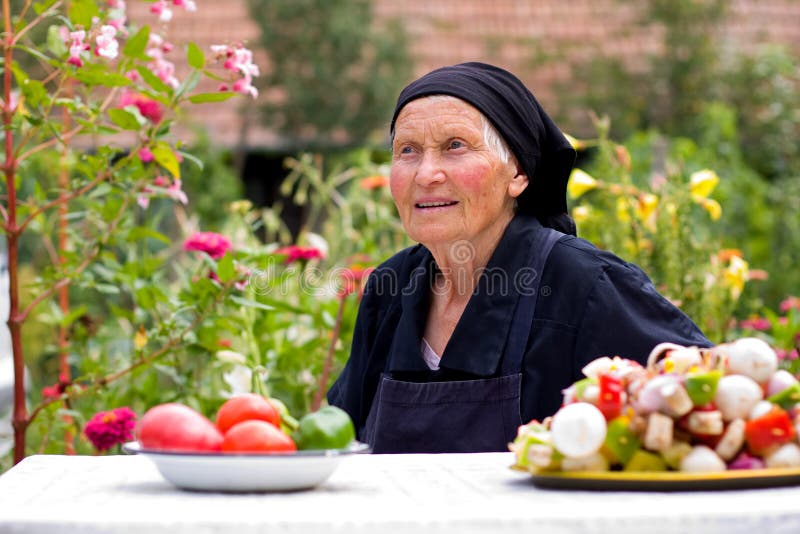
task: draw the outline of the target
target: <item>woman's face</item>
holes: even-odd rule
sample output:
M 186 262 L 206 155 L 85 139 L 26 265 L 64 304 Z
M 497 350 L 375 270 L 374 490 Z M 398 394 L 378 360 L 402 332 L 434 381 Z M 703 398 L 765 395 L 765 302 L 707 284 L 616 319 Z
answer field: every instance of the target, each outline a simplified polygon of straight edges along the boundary
M 430 248 L 466 239 L 478 250 L 481 245 L 494 246 L 513 215 L 514 199 L 527 187 L 527 177 L 519 172 L 514 161 L 506 163 L 485 143 L 481 114 L 476 108 L 456 97 L 438 97 L 413 100 L 402 109 L 396 120 L 390 181 L 391 192 L 408 236 Z

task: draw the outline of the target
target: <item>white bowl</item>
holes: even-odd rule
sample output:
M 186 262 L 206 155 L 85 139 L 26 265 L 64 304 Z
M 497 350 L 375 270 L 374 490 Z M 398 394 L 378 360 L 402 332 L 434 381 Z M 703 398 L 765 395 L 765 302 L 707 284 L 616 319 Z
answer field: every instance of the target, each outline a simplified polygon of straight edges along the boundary
M 367 445 L 355 442 L 346 449 L 297 451 L 293 453 L 257 454 L 234 454 L 211 452 L 186 452 L 145 449 L 137 442 L 130 442 L 123 445 L 123 450 L 130 454 L 141 454 L 153 461 L 164 478 L 178 488 L 201 491 L 237 492 L 292 491 L 313 488 L 327 479 L 346 455 L 370 451 Z

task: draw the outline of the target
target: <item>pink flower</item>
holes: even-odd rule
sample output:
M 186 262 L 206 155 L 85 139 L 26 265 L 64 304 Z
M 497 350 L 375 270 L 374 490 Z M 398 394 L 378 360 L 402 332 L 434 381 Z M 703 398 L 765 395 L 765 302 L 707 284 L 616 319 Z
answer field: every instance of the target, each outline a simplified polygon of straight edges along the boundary
M 180 179 L 176 179 L 174 183 L 170 185 L 167 189 L 167 196 L 178 202 L 179 202 L 185 205 L 188 203 L 188 197 L 182 189 L 182 182 Z
M 740 328 L 753 330 L 760 331 L 766 331 L 770 330 L 772 326 L 770 321 L 763 317 L 752 317 L 747 319 L 743 320 L 739 323 Z
M 51 386 L 46 386 L 42 388 L 42 396 L 45 400 L 56 399 L 60 397 L 62 393 L 62 389 L 60 384 L 57 383 Z
M 800 297 L 793 296 L 789 296 L 784 300 L 780 303 L 779 308 L 782 313 L 786 313 L 793 309 L 800 311 Z
M 173 13 L 169 8 L 166 0 L 157 0 L 150 8 L 150 12 L 159 16 L 159 21 L 163 22 L 167 22 L 171 20 Z
M 117 32 L 117 28 L 112 25 L 109 24 L 101 26 L 100 31 L 96 38 L 96 45 L 95 53 L 100 56 L 112 59 L 116 58 L 118 54 L 119 44 L 116 38 Z
M 196 11 L 196 3 L 192 0 L 173 0 L 173 5 L 180 7 L 184 7 L 185 11 L 192 12 Z
M 120 95 L 119 107 L 123 108 L 132 105 L 136 107 L 142 116 L 154 123 L 158 122 L 162 119 L 163 115 L 161 107 L 157 101 L 142 94 L 125 91 Z
M 80 54 L 91 47 L 84 42 L 87 33 L 83 30 L 79 30 L 77 31 L 69 32 L 69 54 L 68 63 L 77 67 L 83 67 L 83 61 Z
M 321 250 L 313 247 L 303 247 L 292 245 L 293 246 L 283 247 L 275 251 L 275 253 L 287 256 L 285 262 L 290 263 L 300 260 L 323 259 L 324 255 Z
M 224 59 L 223 68 L 236 74 L 242 76 L 232 84 L 231 90 L 238 93 L 251 95 L 255 99 L 258 95 L 258 89 L 252 85 L 252 78 L 260 74 L 258 66 L 253 63 L 253 55 L 251 51 L 240 44 L 234 47 L 223 45 L 211 45 L 211 50 L 217 59 Z M 219 87 L 219 91 L 226 91 L 228 86 L 224 84 Z
M 121 444 L 133 439 L 133 432 L 137 415 L 129 407 L 121 407 L 105 412 L 99 412 L 93 416 L 84 428 L 84 433 L 89 440 L 98 451 L 104 451 L 109 449 L 116 444 Z
M 140 159 L 143 163 L 148 163 L 154 161 L 154 155 L 148 147 L 143 147 L 139 149 L 138 155 Z
M 222 258 L 232 247 L 230 241 L 224 236 L 220 234 L 212 232 L 196 232 L 189 237 L 184 243 L 183 248 L 187 251 L 199 251 L 207 253 L 210 257 L 216 260 Z
M 4 99 L 0 97 L 0 107 L 7 113 L 14 113 L 16 110 L 19 104 L 20 91 L 16 89 L 11 91 L 9 100 L 7 104 L 5 103 Z

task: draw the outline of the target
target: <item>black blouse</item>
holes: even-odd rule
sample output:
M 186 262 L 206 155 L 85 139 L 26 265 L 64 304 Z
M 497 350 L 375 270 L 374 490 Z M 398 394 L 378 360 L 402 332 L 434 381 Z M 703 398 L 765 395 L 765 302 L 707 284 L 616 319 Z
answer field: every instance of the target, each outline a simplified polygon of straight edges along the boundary
M 350 358 L 328 394 L 328 402 L 347 411 L 354 420 L 360 438 L 381 374 L 388 373 L 395 379 L 409 381 L 447 381 L 494 377 L 498 374 L 520 288 L 531 273 L 525 264 L 538 224 L 531 216 L 517 215 L 507 227 L 441 357 L 439 370 L 431 371 L 422 358 L 421 341 L 427 318 L 431 281 L 437 269 L 432 255 L 422 244 L 403 250 L 382 264 L 370 275 L 358 313 Z M 552 415 L 562 404 L 562 390 L 583 377 L 580 369 L 597 357 L 618 355 L 644 363 L 651 349 L 658 343 L 668 341 L 684 345 L 707 346 L 711 344 L 689 318 L 657 292 L 651 281 L 640 268 L 573 236 L 563 236 L 554 246 L 543 271 L 535 313 L 523 361 L 521 403 L 523 422 Z

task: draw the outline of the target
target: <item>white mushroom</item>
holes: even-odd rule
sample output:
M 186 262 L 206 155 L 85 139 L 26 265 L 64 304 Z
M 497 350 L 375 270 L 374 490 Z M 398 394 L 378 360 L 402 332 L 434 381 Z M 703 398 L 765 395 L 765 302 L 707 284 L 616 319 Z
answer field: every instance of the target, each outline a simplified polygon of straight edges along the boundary
M 718 347 L 727 358 L 727 368 L 729 373 L 747 376 L 760 384 L 766 383 L 778 368 L 778 359 L 776 353 L 767 343 L 759 338 L 740 338 L 732 343 Z
M 728 375 L 721 378 L 718 384 L 714 400 L 714 402 L 722 414 L 724 421 L 730 421 L 737 418 L 745 419 L 756 404 L 763 399 L 763 393 L 761 387 L 751 378 L 741 375 Z
M 562 407 L 553 417 L 551 427 L 551 434 L 555 448 L 566 457 L 577 458 L 590 455 L 598 451 L 605 440 L 607 428 L 605 418 L 598 408 L 591 404 L 580 402 Z
M 706 446 L 702 445 L 696 445 L 681 461 L 680 466 L 680 470 L 686 472 L 703 472 L 726 471 L 726 464 L 715 452 Z
M 765 459 L 766 466 L 770 468 L 783 468 L 800 467 L 800 447 L 794 443 L 787 443 L 782 446 L 767 456 Z

